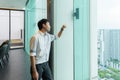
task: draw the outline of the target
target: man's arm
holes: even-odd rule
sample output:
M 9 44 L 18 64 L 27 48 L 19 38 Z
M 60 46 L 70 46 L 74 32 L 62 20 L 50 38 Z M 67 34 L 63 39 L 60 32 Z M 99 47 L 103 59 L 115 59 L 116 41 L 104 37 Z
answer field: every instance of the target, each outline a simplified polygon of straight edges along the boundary
M 32 77 L 34 80 L 38 80 L 39 76 L 36 68 L 36 64 L 34 63 L 36 63 L 35 56 L 30 56 L 31 66 Z
M 34 80 L 38 80 L 38 76 L 39 78 L 38 73 L 36 67 L 36 59 L 35 58 L 36 54 L 36 50 L 37 42 L 35 37 L 32 37 L 30 41 L 30 55 L 31 69 L 32 77 Z
M 37 70 L 36 71 L 36 66 L 35 62 L 36 64 L 35 56 L 30 56 L 31 65 L 32 71 L 32 72 L 36 72 Z
M 58 37 L 60 38 L 65 27 L 66 29 L 66 27 L 67 26 L 63 25 L 61 29 L 58 33 Z

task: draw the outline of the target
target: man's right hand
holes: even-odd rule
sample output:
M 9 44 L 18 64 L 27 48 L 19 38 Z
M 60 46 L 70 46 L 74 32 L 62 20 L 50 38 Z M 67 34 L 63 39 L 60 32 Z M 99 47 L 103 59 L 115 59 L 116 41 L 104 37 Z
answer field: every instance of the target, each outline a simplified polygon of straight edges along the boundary
M 39 75 L 37 71 L 33 72 L 32 73 L 33 80 L 38 80 L 39 76 Z

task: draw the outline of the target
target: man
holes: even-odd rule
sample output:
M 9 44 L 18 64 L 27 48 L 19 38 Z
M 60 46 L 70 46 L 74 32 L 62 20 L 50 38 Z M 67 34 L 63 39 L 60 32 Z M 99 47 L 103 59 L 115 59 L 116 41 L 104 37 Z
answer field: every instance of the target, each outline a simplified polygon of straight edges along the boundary
M 51 42 L 57 38 L 58 37 L 59 39 L 65 27 L 64 24 L 61 29 L 58 33 L 57 36 L 49 34 L 48 31 L 49 33 L 51 26 L 50 28 L 50 24 L 48 20 L 47 19 L 43 19 L 39 21 L 38 24 L 39 31 L 31 38 L 30 43 L 30 52 L 31 68 L 31 72 L 32 80 L 42 80 L 40 79 L 45 80 L 53 80 L 50 68 L 49 67 L 48 61 L 49 59 L 49 54 L 50 50 Z

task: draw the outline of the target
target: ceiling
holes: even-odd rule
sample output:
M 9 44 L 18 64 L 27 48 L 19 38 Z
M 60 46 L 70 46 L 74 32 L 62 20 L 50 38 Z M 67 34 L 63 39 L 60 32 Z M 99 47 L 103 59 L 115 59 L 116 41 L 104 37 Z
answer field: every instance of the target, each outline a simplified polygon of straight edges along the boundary
M 0 0 L 0 8 L 11 9 L 24 9 L 27 1 L 29 0 Z

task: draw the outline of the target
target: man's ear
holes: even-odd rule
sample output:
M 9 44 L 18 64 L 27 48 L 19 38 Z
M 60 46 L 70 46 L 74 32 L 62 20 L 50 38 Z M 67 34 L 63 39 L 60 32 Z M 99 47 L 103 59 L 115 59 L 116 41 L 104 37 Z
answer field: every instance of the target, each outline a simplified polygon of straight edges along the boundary
M 43 27 L 45 27 L 45 24 L 42 24 Z

